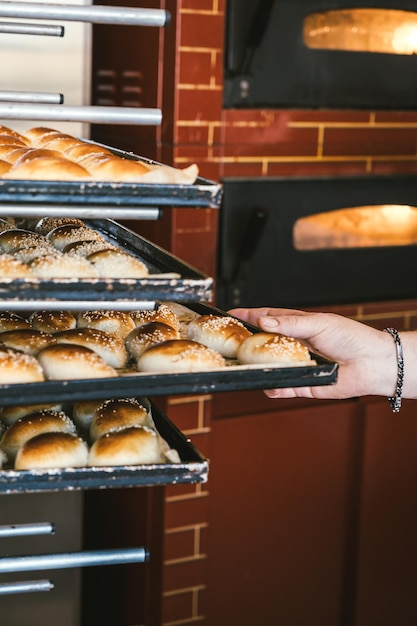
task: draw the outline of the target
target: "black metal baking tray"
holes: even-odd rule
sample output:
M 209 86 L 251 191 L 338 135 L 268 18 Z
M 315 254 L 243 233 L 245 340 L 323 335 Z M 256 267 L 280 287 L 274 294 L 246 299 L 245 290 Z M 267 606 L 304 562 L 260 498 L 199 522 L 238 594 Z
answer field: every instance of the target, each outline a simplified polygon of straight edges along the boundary
M 134 302 L 165 300 L 174 298 L 180 301 L 199 300 L 210 300 L 212 296 L 213 280 L 158 246 L 123 226 L 111 220 L 85 220 L 85 223 L 97 230 L 107 238 L 144 262 L 148 266 L 152 276 L 140 279 L 52 279 L 48 280 L 33 278 L 11 279 L 0 277 L 0 309 L 26 309 L 36 308 L 38 300 L 42 300 L 42 308 L 48 308 L 48 300 L 51 307 L 67 308 L 71 305 L 75 308 L 93 308 L 90 302 L 102 303 L 102 308 L 132 308 Z
M 199 483 L 207 481 L 208 471 L 208 462 L 184 435 L 176 427 L 155 405 L 151 404 L 152 417 L 159 434 L 163 437 L 170 447 L 178 452 L 181 462 L 130 466 L 96 467 L 38 470 L 0 470 L 0 494 L 27 493 L 31 492 L 120 488 L 188 483 Z
M 131 213 L 125 215 L 123 209 L 134 207 L 165 207 L 219 208 L 222 196 L 222 185 L 204 178 L 198 177 L 194 184 L 156 184 L 104 182 L 53 181 L 8 180 L 0 179 L 0 203 L 8 204 L 8 213 L 12 216 L 14 207 L 18 212 L 17 204 L 33 205 L 33 211 L 36 215 L 36 205 L 83 205 L 91 209 L 97 204 L 97 217 L 100 216 L 99 206 L 114 206 L 115 214 L 119 219 L 126 217 L 132 217 Z M 118 156 L 151 164 L 160 165 L 154 161 L 120 150 L 108 146 L 104 146 Z
M 152 373 L 130 373 L 113 378 L 58 381 L 48 381 L 35 383 L 0 385 L 0 405 L 9 406 L 19 404 L 32 404 L 51 403 L 60 400 L 64 402 L 74 401 L 74 399 L 89 400 L 112 397 L 121 398 L 134 395 L 149 396 L 212 393 L 216 392 L 328 385 L 337 382 L 338 364 L 313 354 L 316 365 L 289 367 L 230 365 L 223 368 L 203 372 L 166 374 Z M 183 305 L 200 314 L 207 313 L 226 314 L 217 308 L 197 302 Z M 254 332 L 259 332 L 257 328 L 247 325 Z

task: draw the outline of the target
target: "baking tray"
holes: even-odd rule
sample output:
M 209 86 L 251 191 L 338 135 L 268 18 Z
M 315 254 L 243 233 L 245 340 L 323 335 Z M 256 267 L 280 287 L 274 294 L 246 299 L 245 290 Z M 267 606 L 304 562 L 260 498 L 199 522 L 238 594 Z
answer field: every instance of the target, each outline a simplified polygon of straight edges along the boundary
M 88 225 L 97 230 L 109 240 L 144 261 L 153 276 L 140 279 L 66 279 L 60 278 L 47 280 L 35 278 L 10 279 L 0 278 L 0 309 L 26 310 L 36 308 L 79 308 L 126 309 L 151 307 L 154 302 L 174 298 L 179 301 L 200 300 L 208 301 L 212 298 L 213 280 L 158 246 L 123 226 L 112 220 L 94 220 L 84 220 Z
M 170 446 L 178 452 L 181 462 L 130 466 L 94 467 L 39 470 L 0 470 L 0 494 L 6 494 L 53 491 L 119 488 L 162 485 L 186 483 L 199 483 L 207 481 L 208 471 L 208 462 L 176 426 L 151 402 L 151 410 L 154 423 L 160 434 Z
M 91 400 L 111 397 L 118 398 L 141 395 L 148 396 L 215 393 L 216 392 L 328 385 L 337 382 L 338 364 L 313 354 L 317 364 L 313 365 L 293 367 L 278 367 L 259 365 L 229 365 L 223 368 L 202 372 L 164 374 L 135 372 L 113 378 L 89 379 L 0 385 L 0 404 L 6 406 L 21 404 L 31 404 L 52 403 L 58 401 Z M 227 315 L 223 311 L 201 302 L 186 303 L 186 307 L 200 314 L 216 314 Z M 254 332 L 260 332 L 256 327 L 245 325 Z
M 219 208 L 222 196 L 222 185 L 200 177 L 199 176 L 193 185 L 178 184 L 159 184 L 123 183 L 111 182 L 6 180 L 0 178 L 0 203 L 8 204 L 7 211 L 10 216 L 21 215 L 18 205 L 28 205 L 36 216 L 37 205 L 64 205 L 70 207 L 77 204 L 77 216 L 82 217 L 82 206 L 90 216 L 100 217 L 100 207 L 114 207 L 114 217 L 133 220 L 132 207 L 165 207 Z M 101 144 L 97 144 L 111 150 L 114 154 L 128 159 L 156 165 L 160 164 L 145 158 Z

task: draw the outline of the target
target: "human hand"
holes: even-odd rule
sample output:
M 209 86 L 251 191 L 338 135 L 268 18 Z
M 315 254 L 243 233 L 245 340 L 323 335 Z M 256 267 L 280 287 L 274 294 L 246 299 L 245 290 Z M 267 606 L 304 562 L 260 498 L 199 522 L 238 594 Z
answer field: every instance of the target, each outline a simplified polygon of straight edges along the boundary
M 299 339 L 313 352 L 339 364 L 338 379 L 335 384 L 331 385 L 265 390 L 266 395 L 273 398 L 305 397 L 327 399 L 340 399 L 368 395 L 392 395 L 395 387 L 397 368 L 394 342 L 389 334 L 348 318 L 330 313 L 320 313 L 274 308 L 257 308 L 251 309 L 239 308 L 228 311 L 228 313 L 267 332 L 276 332 Z

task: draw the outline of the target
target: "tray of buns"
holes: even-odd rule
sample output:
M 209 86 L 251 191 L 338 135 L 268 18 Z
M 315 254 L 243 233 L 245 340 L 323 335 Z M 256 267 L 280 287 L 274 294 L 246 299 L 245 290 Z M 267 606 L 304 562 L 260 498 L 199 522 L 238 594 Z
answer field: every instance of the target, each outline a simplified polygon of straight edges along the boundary
M 152 302 L 174 297 L 179 301 L 190 300 L 209 300 L 212 294 L 213 280 L 161 248 L 125 227 L 111 220 L 83 220 L 76 218 L 35 217 L 18 220 L 10 217 L 0 221 L 0 309 L 63 308 L 70 306 L 76 308 L 97 306 L 106 308 L 132 308 L 132 300 L 152 307 Z
M 337 381 L 338 365 L 309 352 L 303 344 L 292 338 L 260 331 L 213 307 L 201 302 L 186 303 L 167 301 L 155 304 L 153 309 L 132 309 L 128 311 L 35 311 L 27 318 L 11 312 L 0 313 L 0 405 L 31 404 L 77 399 L 92 400 L 107 397 L 109 393 L 116 398 L 132 395 L 155 396 L 291 387 L 328 385 Z
M 182 169 L 164 165 L 129 152 L 70 135 L 49 127 L 33 127 L 22 133 L 5 126 L 0 126 L 0 202 L 8 205 L 8 214 L 19 213 L 19 205 L 32 207 L 35 212 L 38 205 L 78 205 L 77 212 L 83 206 L 90 216 L 100 216 L 99 207 L 112 206 L 118 218 L 132 218 L 131 207 L 161 207 L 165 206 L 219 208 L 223 189 L 220 184 L 198 177 L 198 166 L 194 164 Z
M 0 492 L 5 494 L 68 490 L 117 488 L 207 482 L 208 462 L 186 437 L 176 427 L 149 399 L 141 397 L 111 398 L 107 396 L 107 400 L 33 405 L 16 405 L 12 407 L 2 407 L 0 411 Z

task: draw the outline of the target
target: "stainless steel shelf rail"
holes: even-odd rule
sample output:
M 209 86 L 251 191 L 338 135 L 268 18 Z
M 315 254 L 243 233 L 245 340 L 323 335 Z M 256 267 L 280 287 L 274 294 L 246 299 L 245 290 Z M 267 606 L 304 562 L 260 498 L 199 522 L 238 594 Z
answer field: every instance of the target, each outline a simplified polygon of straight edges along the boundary
M 161 125 L 162 115 L 160 109 L 154 109 L 134 107 L 79 106 L 53 105 L 22 104 L 16 103 L 2 103 L 0 106 L 0 119 L 41 120 L 51 120 L 65 122 L 78 122 L 108 124 L 146 125 L 157 126 Z
M 160 9 L 151 9 L 92 5 L 84 6 L 34 3 L 9 2 L 0 2 L 0 17 L 39 19 L 47 19 L 84 22 L 100 24 L 129 25 L 159 27 L 164 27 L 169 23 L 170 13 Z
M 60 25 L 46 25 L 10 22 L 0 22 L 0 33 L 5 34 L 18 34 L 29 35 L 52 36 L 63 37 L 66 29 Z
M 23 593 L 34 593 L 41 592 L 50 591 L 54 588 L 54 584 L 48 580 L 39 580 L 37 581 L 28 581 L 4 583 L 0 583 L 0 595 L 7 595 Z
M 58 105 L 64 103 L 64 98 L 63 94 L 57 93 L 12 91 L 0 90 L 0 102 L 30 103 Z
M 8 525 L 0 526 L 0 539 L 5 538 L 28 536 L 51 535 L 55 533 L 54 525 L 48 522 L 44 523 L 20 524 Z

